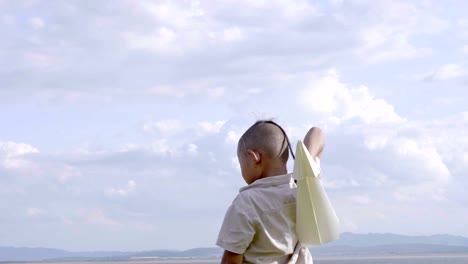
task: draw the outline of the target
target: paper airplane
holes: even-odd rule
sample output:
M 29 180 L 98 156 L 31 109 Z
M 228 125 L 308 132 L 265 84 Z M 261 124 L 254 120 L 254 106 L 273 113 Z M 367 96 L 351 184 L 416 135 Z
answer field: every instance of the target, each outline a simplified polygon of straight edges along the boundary
M 297 181 L 297 198 L 296 221 L 296 230 L 299 240 L 303 246 L 315 246 L 334 241 L 339 238 L 340 227 L 339 220 L 318 177 L 320 173 L 320 163 L 314 161 L 306 147 L 302 141 L 298 141 L 296 150 L 293 176 Z

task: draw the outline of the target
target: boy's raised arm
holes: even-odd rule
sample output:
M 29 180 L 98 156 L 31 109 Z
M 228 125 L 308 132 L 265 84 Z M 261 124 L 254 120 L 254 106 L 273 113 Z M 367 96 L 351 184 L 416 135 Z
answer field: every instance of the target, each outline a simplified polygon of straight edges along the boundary
M 308 132 L 304 138 L 303 142 L 307 148 L 309 152 L 314 159 L 315 159 L 317 156 L 320 160 L 321 158 L 325 143 L 325 138 L 324 134 L 320 128 L 316 127 L 312 127 Z

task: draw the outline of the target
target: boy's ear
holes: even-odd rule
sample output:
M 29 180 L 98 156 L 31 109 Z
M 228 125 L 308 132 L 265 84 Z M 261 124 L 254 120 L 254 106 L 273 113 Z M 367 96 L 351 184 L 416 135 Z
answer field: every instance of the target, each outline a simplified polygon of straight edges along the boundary
M 250 149 L 247 150 L 249 156 L 250 156 L 254 159 L 255 163 L 259 163 L 261 161 L 261 157 L 260 153 L 257 152 Z

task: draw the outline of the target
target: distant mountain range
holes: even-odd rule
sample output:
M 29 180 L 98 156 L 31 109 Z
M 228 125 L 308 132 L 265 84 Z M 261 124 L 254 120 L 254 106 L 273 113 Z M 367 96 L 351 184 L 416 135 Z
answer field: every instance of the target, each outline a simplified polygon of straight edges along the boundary
M 339 240 L 319 247 L 310 248 L 315 257 L 326 256 L 345 256 L 368 255 L 411 254 L 463 253 L 468 255 L 468 238 L 459 236 L 445 235 L 419 236 L 410 236 L 391 234 L 378 234 L 376 233 L 366 234 L 342 233 Z M 0 261 L 30 261 L 53 260 L 122 260 L 157 257 L 164 258 L 192 257 L 199 258 L 220 257 L 223 250 L 215 247 L 211 248 L 197 248 L 183 251 L 167 250 L 159 250 L 135 252 L 115 252 L 111 251 L 93 252 L 72 252 L 58 249 L 36 248 L 0 247 Z

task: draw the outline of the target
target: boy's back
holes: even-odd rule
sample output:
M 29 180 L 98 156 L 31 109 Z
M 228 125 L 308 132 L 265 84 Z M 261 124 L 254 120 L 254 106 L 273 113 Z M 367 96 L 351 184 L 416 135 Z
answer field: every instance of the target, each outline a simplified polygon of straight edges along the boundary
M 296 186 L 291 174 L 287 174 L 287 163 L 290 150 L 292 155 L 292 149 L 285 131 L 277 124 L 271 121 L 258 121 L 243 134 L 238 142 L 237 153 L 242 176 L 248 186 L 242 188 L 227 212 L 216 244 L 225 249 L 221 263 L 301 263 L 308 264 L 312 263 L 312 258 L 308 249 L 303 247 L 298 241 L 296 230 Z M 313 157 L 319 156 L 323 148 L 322 139 L 311 128 L 304 141 L 314 143 L 307 146 Z
M 244 262 L 249 263 L 287 263 L 294 259 L 294 263 L 312 263 L 311 255 L 306 248 L 299 252 L 300 247 L 295 230 L 296 214 L 296 190 L 291 174 L 286 174 L 259 179 L 242 189 L 227 212 L 218 238 L 217 245 L 231 252 L 244 255 Z

